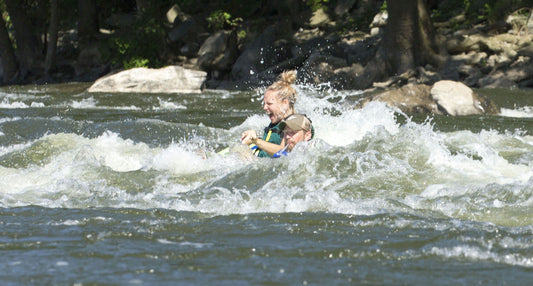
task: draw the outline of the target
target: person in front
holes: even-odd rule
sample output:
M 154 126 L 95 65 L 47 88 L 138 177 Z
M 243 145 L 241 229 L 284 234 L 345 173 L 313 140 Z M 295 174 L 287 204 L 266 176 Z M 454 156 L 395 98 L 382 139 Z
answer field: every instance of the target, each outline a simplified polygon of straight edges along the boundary
M 246 145 L 250 146 L 255 156 L 262 157 L 271 157 L 286 146 L 281 135 L 282 130 L 279 126 L 281 120 L 294 113 L 294 106 L 296 102 L 296 91 L 291 85 L 296 81 L 296 71 L 285 71 L 278 76 L 278 80 L 268 87 L 264 95 L 263 109 L 268 115 L 271 123 L 266 127 L 261 138 L 259 138 L 255 130 L 246 130 L 241 135 L 241 142 Z
M 311 140 L 314 136 L 314 129 L 311 120 L 306 116 L 302 114 L 293 114 L 280 122 L 280 127 L 283 128 L 283 139 L 286 145 L 280 151 L 276 152 L 273 156 L 275 158 L 288 155 L 288 152 L 292 151 L 296 144 L 303 141 L 307 141 Z

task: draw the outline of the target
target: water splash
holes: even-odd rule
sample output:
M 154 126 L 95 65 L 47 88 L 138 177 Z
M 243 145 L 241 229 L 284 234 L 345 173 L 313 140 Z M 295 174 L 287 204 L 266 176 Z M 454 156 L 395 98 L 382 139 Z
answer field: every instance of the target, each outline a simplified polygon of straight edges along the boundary
M 261 92 L 242 93 L 214 92 L 178 99 L 159 96 L 131 96 L 138 112 L 154 112 L 161 119 L 129 118 L 101 122 L 97 116 L 129 107 L 132 103 L 125 100 L 113 105 L 109 95 L 97 97 L 81 95 L 74 102 L 71 97 L 62 101 L 47 96 L 44 110 L 50 106 L 60 108 L 69 106 L 80 111 L 95 110 L 96 116 L 78 121 L 57 116 L 39 119 L 43 126 L 67 124 L 63 132 L 53 132 L 25 137 L 0 149 L 0 205 L 9 207 L 33 205 L 70 208 L 109 207 L 159 208 L 220 214 L 299 212 L 325 212 L 362 215 L 399 213 L 438 217 L 447 217 L 511 225 L 525 225 L 533 223 L 529 214 L 533 209 L 533 138 L 521 131 L 500 132 L 489 129 L 478 132 L 463 130 L 444 132 L 436 130 L 430 119 L 418 124 L 408 116 L 381 103 L 371 103 L 361 109 L 354 109 L 352 104 L 361 94 L 356 91 L 336 91 L 326 86 L 316 88 L 299 86 L 296 111 L 310 116 L 316 129 L 316 138 L 312 144 L 302 144 L 289 156 L 278 160 L 264 159 L 250 161 L 236 153 L 224 156 L 215 153 L 220 149 L 237 144 L 241 131 L 248 129 L 262 130 L 269 120 L 259 109 Z M 192 111 L 203 105 L 209 110 L 206 101 L 221 102 L 235 98 L 243 97 L 246 106 L 233 105 L 219 111 L 245 118 L 238 123 L 227 127 L 214 126 L 204 120 L 197 120 Z M 6 128 L 27 119 L 17 116 L 1 118 L 0 125 L 1 139 L 16 134 Z M 223 116 L 216 112 L 210 116 Z

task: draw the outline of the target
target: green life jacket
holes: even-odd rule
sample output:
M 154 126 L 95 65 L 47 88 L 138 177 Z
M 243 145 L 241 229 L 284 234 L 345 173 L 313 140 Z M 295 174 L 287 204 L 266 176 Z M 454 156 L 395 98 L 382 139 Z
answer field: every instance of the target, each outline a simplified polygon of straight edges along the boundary
M 262 139 L 267 142 L 273 143 L 279 145 L 280 145 L 282 141 L 282 137 L 281 135 L 282 131 L 279 127 L 279 123 L 275 124 L 271 124 L 265 128 Z M 272 157 L 267 152 L 260 149 L 254 144 L 251 144 L 250 147 L 255 155 L 258 157 Z

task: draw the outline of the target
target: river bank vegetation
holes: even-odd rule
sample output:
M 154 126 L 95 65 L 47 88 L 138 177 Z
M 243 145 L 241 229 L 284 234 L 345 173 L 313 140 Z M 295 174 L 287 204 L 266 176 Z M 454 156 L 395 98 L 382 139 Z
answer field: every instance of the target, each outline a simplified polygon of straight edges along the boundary
M 121 1 L 115 0 L 0 0 L 0 52 L 1 62 L 0 77 L 2 85 L 80 81 L 92 81 L 109 73 L 136 67 L 157 68 L 172 65 L 207 72 L 207 88 L 248 88 L 264 84 L 285 69 L 299 69 L 299 81 L 319 85 L 325 83 L 340 89 L 362 89 L 399 87 L 408 83 L 431 84 L 440 80 L 460 81 L 471 87 L 529 88 L 533 86 L 533 26 L 532 13 L 533 1 L 501 0 L 496 1 L 480 0 L 398 0 L 394 1 L 362 0 L 337 1 L 327 0 L 244 1 L 170 0 L 157 1 L 137 0 Z

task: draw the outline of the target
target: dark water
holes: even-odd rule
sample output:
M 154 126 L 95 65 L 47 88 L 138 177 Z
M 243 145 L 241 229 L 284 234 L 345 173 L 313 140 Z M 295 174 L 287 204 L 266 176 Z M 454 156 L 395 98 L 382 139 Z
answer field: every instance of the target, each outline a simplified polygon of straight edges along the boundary
M 311 116 L 318 134 L 313 144 L 302 144 L 289 156 L 279 159 L 250 160 L 239 152 L 222 157 L 215 152 L 238 143 L 239 133 L 250 127 L 259 131 L 269 120 L 261 113 L 261 90 L 240 92 L 216 91 L 185 95 L 141 94 L 86 94 L 82 84 L 68 85 L 11 87 L 0 90 L 0 267 L 2 285 L 343 285 L 529 285 L 533 279 L 533 92 L 521 90 L 481 90 L 503 107 L 501 115 L 461 117 L 429 116 L 406 116 L 378 103 L 356 110 L 349 107 L 359 92 L 319 91 L 300 86 L 297 110 Z

